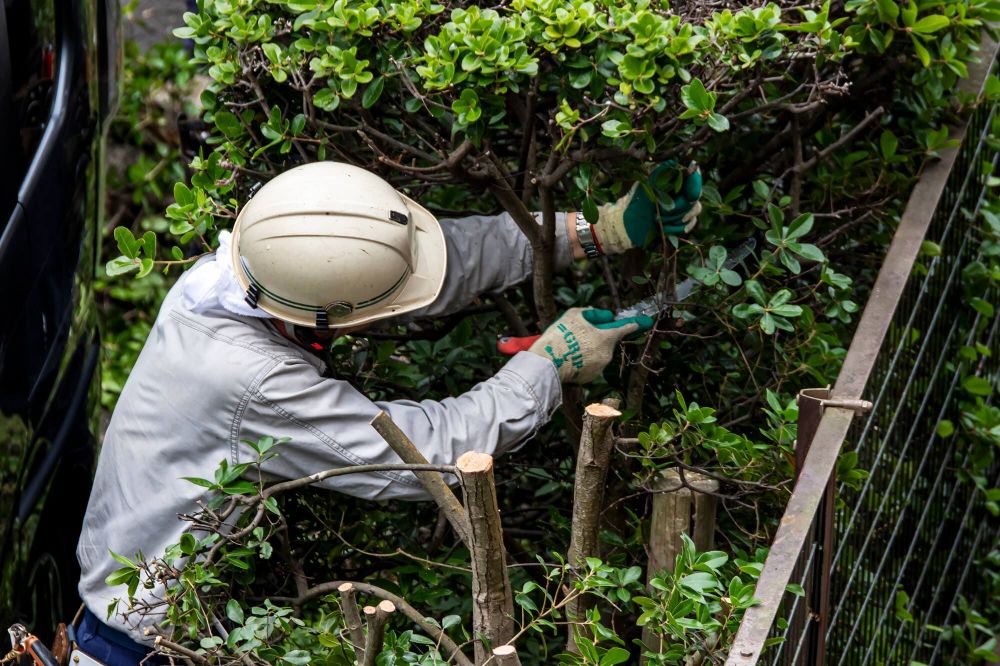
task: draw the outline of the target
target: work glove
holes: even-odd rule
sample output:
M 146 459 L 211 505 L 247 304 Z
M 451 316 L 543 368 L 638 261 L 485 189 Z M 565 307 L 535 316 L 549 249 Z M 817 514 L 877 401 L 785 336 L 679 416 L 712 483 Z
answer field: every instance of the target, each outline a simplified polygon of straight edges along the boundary
M 702 179 L 700 171 L 694 162 L 687 168 L 680 167 L 672 160 L 661 164 L 651 173 L 644 187 L 638 183 L 634 184 L 629 193 L 615 202 L 598 207 L 598 222 L 592 228 L 596 244 L 605 255 L 619 254 L 635 247 L 645 247 L 660 237 L 657 225 L 668 235 L 676 235 L 690 231 L 697 222 L 697 217 L 701 210 Z M 679 170 L 683 171 L 681 191 L 676 195 L 672 194 Z
M 653 319 L 645 315 L 614 321 L 614 313 L 601 309 L 572 308 L 566 311 L 544 331 L 537 341 L 528 350 L 552 361 L 555 365 L 561 381 L 567 383 L 587 383 L 599 376 L 612 357 L 616 345 L 628 335 L 653 328 Z

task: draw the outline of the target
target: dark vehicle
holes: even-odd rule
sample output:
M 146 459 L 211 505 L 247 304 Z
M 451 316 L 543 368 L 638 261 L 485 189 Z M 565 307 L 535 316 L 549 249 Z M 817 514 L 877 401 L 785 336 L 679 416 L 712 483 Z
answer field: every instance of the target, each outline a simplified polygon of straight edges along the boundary
M 103 203 L 104 139 L 106 125 L 116 106 L 119 77 L 121 20 L 118 0 L 4 0 L 0 18 L 0 454 L 0 629 L 17 619 L 43 637 L 50 635 L 57 622 L 70 620 L 78 605 L 76 587 L 79 576 L 75 548 L 88 495 L 95 456 L 99 348 L 92 286 L 98 259 L 99 224 Z

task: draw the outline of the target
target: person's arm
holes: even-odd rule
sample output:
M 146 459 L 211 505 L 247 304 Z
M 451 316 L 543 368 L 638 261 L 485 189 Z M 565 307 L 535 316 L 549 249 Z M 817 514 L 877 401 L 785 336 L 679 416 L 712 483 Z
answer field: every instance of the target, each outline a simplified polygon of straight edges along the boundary
M 508 213 L 496 215 L 477 215 L 464 218 L 440 220 L 447 246 L 447 272 L 440 296 L 430 305 L 410 313 L 396 321 L 409 321 L 436 317 L 453 313 L 467 306 L 479 295 L 502 291 L 527 279 L 532 275 L 533 257 L 531 244 Z M 576 213 L 556 213 L 555 261 L 557 269 L 564 269 L 574 260 L 585 256 L 578 243 L 575 229 Z
M 314 366 L 301 359 L 279 361 L 251 392 L 238 424 L 238 439 L 255 441 L 264 436 L 289 437 L 291 441 L 276 448 L 279 455 L 264 465 L 264 472 L 283 479 L 298 478 L 332 468 L 375 463 L 400 463 L 399 458 L 369 424 L 379 410 L 384 410 L 432 464 L 452 464 L 467 450 L 498 455 L 525 441 L 548 420 L 562 400 L 558 371 L 549 359 L 524 351 L 509 361 L 497 374 L 459 396 L 442 400 L 373 402 L 345 381 L 322 377 Z M 320 482 L 321 486 L 365 499 L 427 499 L 425 490 L 411 473 L 383 472 L 334 477 Z M 241 442 L 239 460 L 243 463 L 254 454 Z

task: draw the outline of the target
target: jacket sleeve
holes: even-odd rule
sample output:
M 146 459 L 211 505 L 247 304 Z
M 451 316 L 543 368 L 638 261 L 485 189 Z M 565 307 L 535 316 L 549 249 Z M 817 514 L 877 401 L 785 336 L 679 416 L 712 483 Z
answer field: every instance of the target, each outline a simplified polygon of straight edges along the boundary
M 314 366 L 301 359 L 280 360 L 250 392 L 238 429 L 239 438 L 254 441 L 264 436 L 289 437 L 290 441 L 277 447 L 278 456 L 264 464 L 264 473 L 289 480 L 332 468 L 377 463 L 397 463 L 401 461 L 369 423 L 380 410 L 384 410 L 432 464 L 452 464 L 467 450 L 499 455 L 529 438 L 548 419 L 561 401 L 561 387 L 553 363 L 527 351 L 512 358 L 496 375 L 457 397 L 442 400 L 373 402 L 346 381 L 322 377 Z M 365 499 L 427 499 L 425 490 L 411 473 L 380 472 L 328 478 L 320 486 Z M 245 461 L 250 452 L 245 444 L 239 443 L 239 459 Z
M 447 269 L 444 283 L 438 298 L 430 305 L 394 320 L 400 322 L 430 318 L 453 313 L 467 306 L 480 295 L 504 290 L 529 278 L 532 273 L 533 257 L 531 244 L 508 213 L 492 216 L 477 215 L 458 219 L 440 219 L 447 246 Z M 566 268 L 572 260 L 565 224 L 565 213 L 556 213 L 556 267 Z M 536 212 L 540 224 L 541 214 Z

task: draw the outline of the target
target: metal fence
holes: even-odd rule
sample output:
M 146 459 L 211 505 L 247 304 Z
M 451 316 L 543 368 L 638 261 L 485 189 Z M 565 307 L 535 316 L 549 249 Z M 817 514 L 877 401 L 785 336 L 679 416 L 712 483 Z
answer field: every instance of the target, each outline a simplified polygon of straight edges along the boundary
M 955 623 L 959 596 L 976 598 L 974 562 L 992 549 L 1000 537 L 1000 523 L 984 512 L 975 485 L 961 475 L 968 466 L 969 448 L 939 423 L 946 420 L 958 423 L 957 404 L 962 376 L 972 371 L 996 384 L 1000 363 L 1000 313 L 989 322 L 974 320 L 975 312 L 962 304 L 962 268 L 975 257 L 974 218 L 986 192 L 986 164 L 997 165 L 999 153 L 987 142 L 997 105 L 983 103 L 951 132 L 960 145 L 943 153 L 940 160 L 928 166 L 911 195 L 834 388 L 805 391 L 799 397 L 798 478 L 755 592 L 762 603 L 747 612 L 727 661 L 729 666 L 763 663 L 857 665 L 958 663 L 939 632 L 927 627 Z M 856 489 L 834 481 L 838 455 L 848 450 L 858 452 L 858 467 L 871 473 Z M 967 92 L 980 93 L 998 51 L 991 41 L 983 47 L 983 62 L 964 85 Z M 961 344 L 983 343 L 995 353 L 974 367 L 964 367 L 955 352 Z M 930 239 L 942 248 L 939 257 L 920 256 L 921 242 Z M 787 583 L 799 583 L 805 594 L 786 593 Z M 986 327 L 976 340 L 969 332 L 978 323 Z M 995 465 L 989 476 L 995 485 L 999 470 Z

